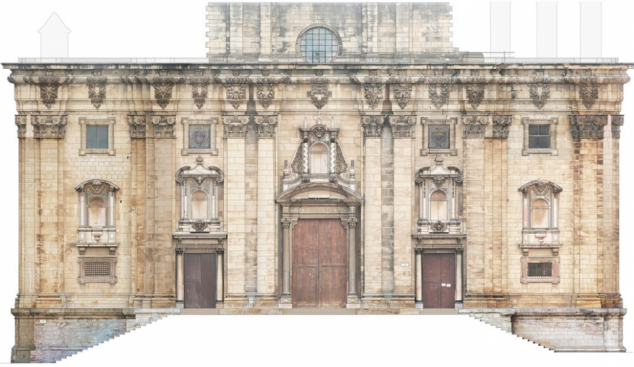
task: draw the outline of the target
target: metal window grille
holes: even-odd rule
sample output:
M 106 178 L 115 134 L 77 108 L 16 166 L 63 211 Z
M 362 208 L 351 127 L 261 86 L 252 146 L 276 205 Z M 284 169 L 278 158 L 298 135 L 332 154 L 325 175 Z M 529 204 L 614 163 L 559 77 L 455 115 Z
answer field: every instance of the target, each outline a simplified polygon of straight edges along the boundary
M 109 277 L 111 274 L 111 262 L 84 262 L 84 273 L 86 277 Z
M 553 264 L 550 262 L 540 262 L 538 263 L 528 263 L 528 277 L 532 277 L 545 278 L 552 277 L 552 270 Z

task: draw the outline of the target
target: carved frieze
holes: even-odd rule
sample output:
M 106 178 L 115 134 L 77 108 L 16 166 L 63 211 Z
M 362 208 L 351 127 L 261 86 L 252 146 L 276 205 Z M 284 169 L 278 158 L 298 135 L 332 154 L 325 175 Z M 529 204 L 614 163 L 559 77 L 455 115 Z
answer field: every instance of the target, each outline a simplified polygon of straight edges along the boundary
M 211 82 L 211 78 L 209 76 L 205 76 L 201 70 L 198 74 L 189 78 L 189 82 L 192 88 L 192 97 L 196 106 L 200 110 L 204 105 L 208 96 L 208 87 Z
M 362 125 L 364 129 L 364 138 L 381 138 L 382 128 L 385 120 L 385 116 L 381 115 L 367 115 L 361 117 Z
M 365 78 L 364 82 L 363 87 L 364 96 L 368 103 L 371 109 L 375 109 L 378 105 L 379 101 L 383 99 L 383 85 L 380 78 L 372 75 Z
M 58 76 L 53 74 L 53 72 L 47 71 L 45 75 L 37 77 L 25 76 L 24 81 L 28 84 L 34 84 L 39 86 L 40 90 L 40 97 L 47 108 L 50 108 L 55 102 L 58 97 L 58 91 L 60 86 L 72 82 L 74 78 L 70 75 L 66 75 L 63 80 Z
M 247 76 L 240 76 L 240 70 L 234 70 L 233 75 L 222 79 L 219 77 L 215 77 L 216 82 L 224 84 L 225 90 L 225 97 L 235 109 L 238 109 L 247 98 L 247 90 L 248 86 L 251 82 L 251 79 Z
M 493 138 L 501 138 L 505 139 L 508 138 L 509 132 L 509 128 L 512 122 L 512 115 L 494 115 L 492 118 Z
M 538 109 L 542 109 L 550 96 L 550 86 L 549 82 L 550 80 L 548 76 L 539 75 L 541 76 L 534 76 L 531 80 L 529 91 L 532 102 Z
M 254 123 L 257 131 L 257 135 L 259 139 L 266 138 L 273 138 L 275 137 L 278 118 L 276 115 L 270 115 L 268 116 L 254 116 Z
M 161 70 L 159 75 L 153 78 L 151 84 L 155 91 L 155 98 L 158 105 L 163 109 L 168 105 L 172 96 L 173 87 L 178 83 L 182 81 L 182 76 L 172 76 L 168 75 L 166 70 Z
M 101 70 L 94 70 L 92 75 L 87 78 L 87 84 L 89 92 L 89 97 L 93 106 L 98 110 L 106 97 L 106 91 L 107 77 L 103 76 Z
M 595 102 L 598 97 L 598 84 L 594 82 L 590 81 L 579 84 L 579 94 L 585 107 L 589 109 L 593 106 Z
M 175 138 L 175 129 L 176 115 L 153 115 L 151 118 L 152 125 L 154 129 L 154 138 Z
M 261 106 L 266 110 L 275 98 L 275 89 L 277 85 L 283 83 L 287 83 L 290 79 L 289 75 L 285 75 L 281 78 L 269 77 L 268 72 L 262 74 L 264 75 L 256 80 L 256 96 Z
M 416 123 L 416 116 L 389 116 L 388 120 L 392 128 L 393 138 L 412 138 L 414 135 L 414 127 Z
M 604 137 L 604 127 L 607 125 L 608 115 L 570 115 L 570 130 L 573 139 L 589 138 L 600 139 Z
M 27 121 L 27 116 L 25 115 L 16 115 L 15 118 L 15 124 L 17 127 L 18 138 L 22 138 L 21 139 L 26 137 Z
M 485 115 L 469 115 L 465 116 L 462 116 L 463 130 L 463 139 L 480 138 L 484 138 L 485 132 L 485 126 L 487 125 L 489 120 L 489 116 Z
M 127 118 L 130 134 L 130 139 L 144 139 L 146 136 L 146 117 L 143 115 L 128 115 Z
M 620 127 L 623 126 L 624 122 L 624 115 L 612 115 L 611 118 L 611 134 L 612 138 L 619 139 L 620 137 Z
M 447 228 L 447 224 L 441 221 L 437 221 L 431 223 L 430 227 L 433 232 L 445 232 Z
M 318 109 L 320 109 L 326 105 L 330 96 L 332 96 L 332 92 L 328 90 L 328 80 L 321 75 L 317 75 L 311 79 L 311 90 L 307 92 L 307 96 L 311 99 L 312 104 Z
M 244 115 L 238 116 L 223 116 L 224 137 L 229 138 L 245 138 L 246 136 L 248 125 L 250 120 L 249 116 Z
M 466 84 L 466 91 L 469 104 L 475 109 L 481 104 L 484 96 L 485 84 Z
M 434 106 L 439 109 L 448 102 L 449 94 L 449 84 L 445 83 L 429 83 L 428 86 L 429 96 Z
M 68 122 L 68 115 L 55 116 L 45 115 L 47 116 L 39 115 L 31 115 L 31 123 L 34 129 L 34 138 L 45 139 L 45 138 L 56 139 L 63 139 L 65 136 L 65 128 Z
M 407 76 L 405 71 L 401 70 L 396 71 L 396 75 L 390 77 L 387 82 L 390 84 L 390 87 L 393 91 L 393 95 L 401 109 L 405 108 L 411 99 L 413 87 L 411 77 Z

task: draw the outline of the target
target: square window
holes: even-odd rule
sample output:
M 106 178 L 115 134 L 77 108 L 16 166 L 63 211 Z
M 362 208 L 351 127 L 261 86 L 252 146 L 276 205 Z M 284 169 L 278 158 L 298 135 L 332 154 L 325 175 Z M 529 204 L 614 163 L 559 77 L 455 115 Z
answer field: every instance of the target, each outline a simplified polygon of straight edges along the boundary
M 86 149 L 108 149 L 108 125 L 86 125 Z
M 189 125 L 189 149 L 210 149 L 211 145 L 211 138 L 210 134 L 211 126 L 209 125 Z
M 181 122 L 183 125 L 183 148 L 181 151 L 181 155 L 196 154 L 206 154 L 217 155 L 218 151 L 216 148 L 216 126 L 218 123 L 218 119 L 214 117 L 215 118 L 203 119 L 196 119 L 182 118 Z
M 546 154 L 557 155 L 556 126 L 558 122 L 558 118 L 544 119 L 536 119 L 522 118 L 522 123 L 524 126 L 524 147 L 522 151 L 522 155 L 537 154 Z
M 559 271 L 559 259 L 557 256 L 549 257 L 535 257 L 523 256 L 521 259 L 521 283 L 525 284 L 530 283 L 551 283 L 556 284 L 560 282 Z
M 450 125 L 429 125 L 428 130 L 429 136 L 428 147 L 430 150 L 439 149 L 450 149 Z

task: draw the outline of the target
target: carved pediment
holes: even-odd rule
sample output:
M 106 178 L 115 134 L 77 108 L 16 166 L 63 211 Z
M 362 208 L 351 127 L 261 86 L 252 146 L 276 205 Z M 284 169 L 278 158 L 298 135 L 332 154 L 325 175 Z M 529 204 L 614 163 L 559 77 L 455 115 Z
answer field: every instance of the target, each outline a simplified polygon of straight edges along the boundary
M 188 179 L 193 179 L 199 185 L 207 179 L 210 179 L 217 183 L 222 183 L 224 180 L 224 173 L 218 166 L 203 166 L 203 157 L 198 156 L 196 160 L 196 166 L 193 167 L 189 166 L 184 166 L 178 169 L 176 173 L 176 183 L 183 184 Z
M 528 195 L 531 190 L 536 194 L 540 196 L 544 196 L 551 191 L 554 195 L 559 193 L 564 190 L 558 185 L 550 181 L 546 180 L 542 180 L 538 179 L 539 180 L 534 180 L 527 183 L 521 186 L 518 190 L 524 194 L 524 195 Z
M 360 205 L 364 199 L 362 195 L 342 185 L 334 183 L 311 183 L 297 186 L 283 192 L 275 198 L 276 202 L 283 204 L 293 204 L 302 202 L 311 203 L 318 202 L 329 203 L 342 202 L 348 204 Z

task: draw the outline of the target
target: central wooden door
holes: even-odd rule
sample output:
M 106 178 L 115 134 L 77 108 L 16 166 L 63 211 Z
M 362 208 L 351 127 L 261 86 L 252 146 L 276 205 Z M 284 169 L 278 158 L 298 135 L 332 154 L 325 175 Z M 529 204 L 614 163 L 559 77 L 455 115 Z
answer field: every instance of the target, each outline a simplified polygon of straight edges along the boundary
M 216 253 L 204 253 L 202 254 L 184 254 L 184 281 L 185 285 L 184 304 L 184 308 L 216 308 L 216 289 L 217 285 L 216 274 Z
M 293 230 L 292 267 L 292 301 L 294 307 L 311 307 L 334 308 L 345 307 L 347 287 L 347 249 L 346 233 L 339 219 L 300 219 Z
M 456 285 L 455 268 L 455 254 L 428 254 L 424 253 L 422 269 L 423 271 L 423 308 L 455 308 L 455 289 Z

